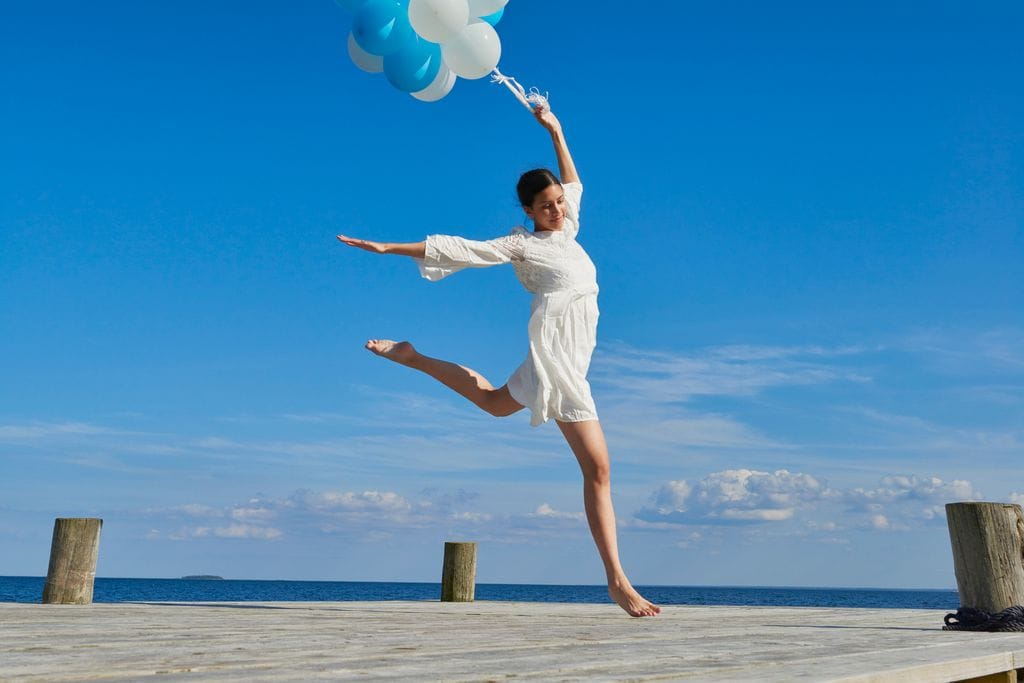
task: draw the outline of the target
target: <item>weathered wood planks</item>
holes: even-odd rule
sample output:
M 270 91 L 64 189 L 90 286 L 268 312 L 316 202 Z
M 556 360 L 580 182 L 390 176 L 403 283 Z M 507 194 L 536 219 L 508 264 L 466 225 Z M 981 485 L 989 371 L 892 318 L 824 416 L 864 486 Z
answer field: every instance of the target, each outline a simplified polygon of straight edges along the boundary
M 88 607 L 0 603 L 0 681 L 129 681 L 160 674 L 161 681 L 447 680 L 563 680 L 836 681 L 921 683 L 956 680 L 1004 672 L 1024 665 L 1024 635 L 940 631 L 943 612 L 912 610 L 665 606 L 659 618 L 631 619 L 613 605 L 476 602 L 470 603 L 410 602 L 141 604 L 96 604 Z

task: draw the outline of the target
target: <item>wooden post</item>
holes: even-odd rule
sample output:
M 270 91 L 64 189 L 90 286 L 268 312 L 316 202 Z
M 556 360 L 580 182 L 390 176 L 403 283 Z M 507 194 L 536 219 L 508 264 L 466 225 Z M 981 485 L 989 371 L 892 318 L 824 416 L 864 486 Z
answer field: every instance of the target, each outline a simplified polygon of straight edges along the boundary
M 945 505 L 961 607 L 971 607 L 997 613 L 1010 606 L 1024 604 L 1024 513 L 1019 505 L 999 503 L 954 503 Z
M 473 542 L 446 542 L 444 548 L 444 555 L 442 577 L 441 601 L 462 602 L 473 602 L 475 595 L 475 580 L 477 543 Z
M 59 518 L 55 520 L 48 571 L 42 598 L 44 604 L 91 604 L 92 600 L 102 520 L 93 518 Z

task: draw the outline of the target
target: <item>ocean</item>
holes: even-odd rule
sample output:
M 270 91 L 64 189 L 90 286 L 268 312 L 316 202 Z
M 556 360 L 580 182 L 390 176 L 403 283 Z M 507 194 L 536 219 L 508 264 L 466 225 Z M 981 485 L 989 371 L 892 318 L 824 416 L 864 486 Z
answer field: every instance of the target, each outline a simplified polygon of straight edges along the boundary
M 439 600 L 440 583 L 252 580 L 154 579 L 97 577 L 94 590 L 94 602 L 131 602 L 337 601 Z M 956 590 L 837 588 L 695 586 L 637 586 L 645 597 L 660 605 L 790 606 L 931 609 L 955 611 L 960 604 Z M 589 603 L 610 603 L 605 585 L 546 585 L 477 583 L 476 600 L 501 601 Z M 41 599 L 44 577 L 0 577 L 0 602 L 39 603 Z

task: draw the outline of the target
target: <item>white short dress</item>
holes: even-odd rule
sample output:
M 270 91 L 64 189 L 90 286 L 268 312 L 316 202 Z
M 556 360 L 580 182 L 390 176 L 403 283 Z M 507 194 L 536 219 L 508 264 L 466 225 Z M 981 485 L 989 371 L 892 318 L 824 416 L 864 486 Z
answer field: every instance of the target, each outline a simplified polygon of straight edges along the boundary
M 508 380 L 508 389 L 513 399 L 531 410 L 531 425 L 537 426 L 552 418 L 569 422 L 597 419 L 597 412 L 586 377 L 595 345 L 598 318 L 596 268 L 576 239 L 579 228 L 579 213 L 583 188 L 580 183 L 564 183 L 566 209 L 562 231 L 532 232 L 519 225 L 507 236 L 487 241 L 477 241 L 446 235 L 427 236 L 425 258 L 417 260 L 422 276 L 434 282 L 466 267 L 483 267 L 511 263 L 519 280 L 533 296 L 529 326 L 529 352 L 527 358 Z

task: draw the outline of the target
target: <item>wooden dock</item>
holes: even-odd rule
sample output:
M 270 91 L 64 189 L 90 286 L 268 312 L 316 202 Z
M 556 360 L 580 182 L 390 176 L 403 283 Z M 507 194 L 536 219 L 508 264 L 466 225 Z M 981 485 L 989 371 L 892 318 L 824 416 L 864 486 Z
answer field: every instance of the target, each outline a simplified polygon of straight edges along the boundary
M 514 679 L 587 681 L 609 680 L 929 682 L 953 681 L 1000 674 L 985 681 L 1016 681 L 1015 669 L 1024 667 L 1024 634 L 987 634 L 941 631 L 943 611 L 911 610 L 667 606 L 657 618 L 631 619 L 611 605 L 480 602 L 469 603 L 409 602 L 209 603 L 124 603 L 69 606 L 0 603 L 0 681 L 136 681 L 156 676 L 161 681 L 285 681 L 340 680 L 478 681 Z

